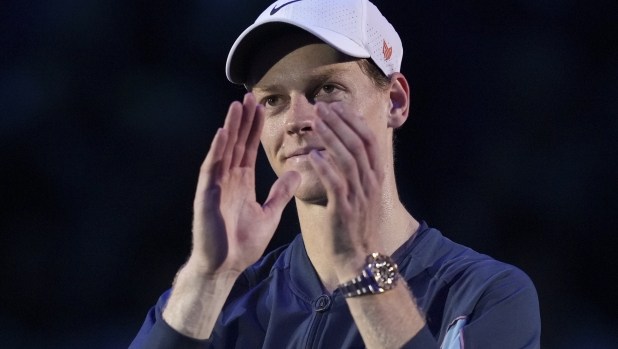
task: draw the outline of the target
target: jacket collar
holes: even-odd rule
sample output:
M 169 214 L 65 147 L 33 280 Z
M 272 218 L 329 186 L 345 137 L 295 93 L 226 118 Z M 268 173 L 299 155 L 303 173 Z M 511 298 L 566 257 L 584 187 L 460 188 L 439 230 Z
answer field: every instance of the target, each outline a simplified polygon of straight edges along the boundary
M 302 237 L 299 233 L 289 246 L 286 252 L 284 262 L 284 268 L 291 290 L 300 298 L 309 303 L 311 303 L 325 293 L 320 280 L 307 254 Z M 431 228 L 423 221 L 421 221 L 418 229 L 409 239 L 392 254 L 392 258 L 396 261 L 400 268 L 401 273 L 408 279 L 421 272 L 431 261 L 433 253 L 432 249 L 427 247 L 440 241 L 441 236 L 440 232 L 435 229 Z

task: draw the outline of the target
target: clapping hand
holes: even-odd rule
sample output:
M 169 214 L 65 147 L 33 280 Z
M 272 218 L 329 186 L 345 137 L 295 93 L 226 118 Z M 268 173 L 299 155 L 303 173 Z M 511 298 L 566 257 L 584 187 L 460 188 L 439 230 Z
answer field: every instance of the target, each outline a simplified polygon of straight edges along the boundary
M 300 175 L 293 171 L 285 173 L 273 184 L 268 197 L 263 206 L 256 202 L 255 187 L 255 163 L 264 121 L 263 105 L 258 105 L 253 95 L 249 93 L 245 97 L 243 103 L 235 102 L 231 104 L 223 128 L 219 129 L 214 138 L 211 147 L 201 168 L 194 204 L 193 239 L 193 249 L 189 262 L 202 273 L 213 276 L 223 272 L 240 273 L 259 259 L 273 236 L 285 205 L 289 202 L 300 183 Z

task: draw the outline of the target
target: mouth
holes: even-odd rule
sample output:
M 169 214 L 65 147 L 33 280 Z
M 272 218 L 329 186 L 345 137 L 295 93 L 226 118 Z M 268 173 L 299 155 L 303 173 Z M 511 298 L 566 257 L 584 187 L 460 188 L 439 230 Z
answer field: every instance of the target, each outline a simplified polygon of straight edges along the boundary
M 309 154 L 312 152 L 310 151 L 316 150 L 321 153 L 325 152 L 325 149 L 321 148 L 300 148 L 302 149 L 298 149 L 290 154 L 290 155 L 286 156 L 286 160 L 300 160 L 307 159 Z

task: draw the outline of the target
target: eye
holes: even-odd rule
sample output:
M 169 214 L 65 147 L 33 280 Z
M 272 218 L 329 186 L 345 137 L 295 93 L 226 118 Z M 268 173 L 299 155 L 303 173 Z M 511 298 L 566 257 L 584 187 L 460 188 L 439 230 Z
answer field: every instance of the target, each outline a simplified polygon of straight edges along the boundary
M 338 98 L 336 97 L 340 95 L 341 90 L 337 85 L 331 84 L 324 84 L 326 85 L 322 85 L 314 97 L 316 101 L 323 100 L 321 101 L 326 101 L 333 100 L 333 98 Z
M 327 94 L 330 94 L 335 91 L 336 87 L 333 85 L 325 85 L 320 89 Z
M 277 96 L 270 96 L 265 99 L 265 104 L 267 104 L 269 106 L 275 106 L 280 102 L 280 98 Z

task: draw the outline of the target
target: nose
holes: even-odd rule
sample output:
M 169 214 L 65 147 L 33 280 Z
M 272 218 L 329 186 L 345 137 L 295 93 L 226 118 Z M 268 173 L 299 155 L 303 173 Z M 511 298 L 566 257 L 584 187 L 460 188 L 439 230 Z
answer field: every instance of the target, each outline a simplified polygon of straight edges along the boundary
M 285 121 L 287 135 L 305 135 L 312 131 L 312 122 L 315 117 L 315 112 L 313 104 L 302 94 L 292 94 L 290 101 L 290 106 L 286 112 Z

